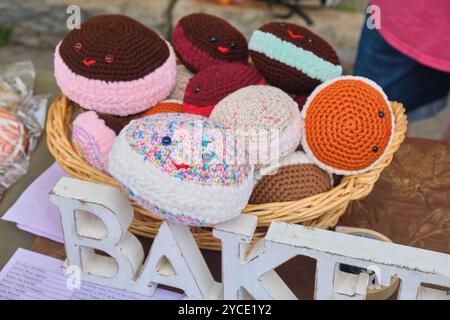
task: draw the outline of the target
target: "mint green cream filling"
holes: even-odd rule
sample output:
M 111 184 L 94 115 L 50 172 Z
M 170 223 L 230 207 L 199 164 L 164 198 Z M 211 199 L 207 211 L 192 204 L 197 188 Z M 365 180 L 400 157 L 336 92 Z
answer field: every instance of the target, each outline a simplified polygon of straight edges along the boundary
M 339 65 L 335 65 L 317 56 L 310 51 L 305 50 L 279 38 L 270 33 L 268 33 L 257 30 L 253 34 L 249 43 L 249 49 L 261 53 L 274 60 L 276 60 L 300 71 L 312 78 L 322 81 L 322 82 L 339 76 L 342 74 L 342 67 Z

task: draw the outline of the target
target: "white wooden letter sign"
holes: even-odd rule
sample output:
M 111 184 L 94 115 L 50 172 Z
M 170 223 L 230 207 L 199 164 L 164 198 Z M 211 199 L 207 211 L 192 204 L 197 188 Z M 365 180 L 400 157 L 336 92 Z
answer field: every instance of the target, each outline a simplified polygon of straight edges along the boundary
M 145 261 L 143 247 L 137 238 L 128 231 L 133 218 L 133 209 L 125 194 L 116 188 L 64 177 L 60 179 L 50 193 L 50 199 L 59 208 L 63 227 L 67 257 L 66 266 L 80 266 L 82 280 L 149 295 L 153 294 L 157 284 L 163 284 L 183 290 L 187 299 L 297 299 L 294 294 L 276 272 L 276 268 L 295 256 L 302 255 L 316 259 L 315 299 L 366 299 L 369 277 L 367 272 L 352 274 L 340 271 L 340 263 L 374 271 L 380 284 L 387 286 L 395 275 L 401 279 L 399 299 L 450 299 L 449 291 L 433 289 L 422 285 L 429 284 L 450 288 L 450 255 L 363 238 L 356 238 L 350 235 L 273 221 L 265 237 L 252 245 L 251 241 L 257 224 L 256 216 L 244 215 L 215 227 L 213 233 L 222 243 L 222 284 L 215 281 L 188 227 L 183 225 L 167 221 L 163 222 Z

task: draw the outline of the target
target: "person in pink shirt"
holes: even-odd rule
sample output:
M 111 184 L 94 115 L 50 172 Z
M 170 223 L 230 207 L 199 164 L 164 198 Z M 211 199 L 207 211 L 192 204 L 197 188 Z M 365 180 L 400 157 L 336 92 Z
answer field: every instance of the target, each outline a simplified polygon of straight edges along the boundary
M 372 0 L 368 9 L 368 23 L 363 26 L 355 66 L 354 74 L 367 77 L 380 84 L 386 92 L 390 99 L 402 102 L 407 109 L 409 121 L 421 120 L 436 114 L 446 106 L 450 84 L 450 0 Z M 375 19 L 379 19 L 376 23 L 372 23 Z

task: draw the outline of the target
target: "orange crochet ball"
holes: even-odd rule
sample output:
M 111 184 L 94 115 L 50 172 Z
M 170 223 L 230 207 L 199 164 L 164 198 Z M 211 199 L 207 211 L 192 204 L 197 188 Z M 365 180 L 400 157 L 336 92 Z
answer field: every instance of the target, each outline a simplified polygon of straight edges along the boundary
M 177 102 L 171 101 L 163 101 L 154 106 L 146 111 L 143 112 L 139 114 L 139 118 L 145 117 L 151 115 L 162 113 L 182 113 L 182 104 Z
M 381 159 L 391 143 L 394 131 L 394 115 L 390 104 L 386 96 L 380 87 L 372 81 L 366 78 L 350 76 L 343 76 L 324 83 L 315 89 L 308 99 L 302 112 L 305 124 L 302 144 L 305 150 L 318 166 L 333 173 L 346 175 L 364 172 L 369 170 Z

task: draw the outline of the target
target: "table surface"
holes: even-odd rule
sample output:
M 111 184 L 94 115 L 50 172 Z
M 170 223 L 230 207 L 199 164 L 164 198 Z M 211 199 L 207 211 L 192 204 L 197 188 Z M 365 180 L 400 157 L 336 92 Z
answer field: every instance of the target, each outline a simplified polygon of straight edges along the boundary
M 385 169 L 373 190 L 365 199 L 352 202 L 339 223 L 341 225 L 362 227 L 381 232 L 396 243 L 443 252 L 450 253 L 450 143 L 420 139 L 407 139 L 397 153 L 391 165 Z M 0 220 L 0 268 L 4 265 L 18 247 L 27 248 L 59 258 L 64 258 L 64 250 L 63 246 L 46 239 L 35 236 L 17 229 L 14 224 Z M 4 196 L 0 203 L 0 217 L 4 214 L 26 187 L 55 161 L 47 150 L 44 134 L 32 157 L 29 170 Z M 288 278 L 299 297 L 307 298 L 312 296 L 315 262 L 300 256 L 281 266 L 278 270 L 284 279 Z M 55 96 L 58 91 L 51 72 L 37 72 L 36 93 L 51 93 Z M 220 279 L 220 253 L 211 251 L 203 251 L 216 279 Z M 151 241 L 143 238 L 144 247 L 149 248 Z

